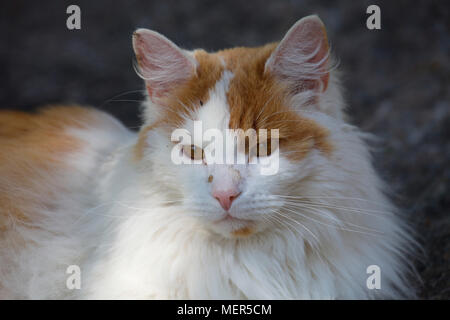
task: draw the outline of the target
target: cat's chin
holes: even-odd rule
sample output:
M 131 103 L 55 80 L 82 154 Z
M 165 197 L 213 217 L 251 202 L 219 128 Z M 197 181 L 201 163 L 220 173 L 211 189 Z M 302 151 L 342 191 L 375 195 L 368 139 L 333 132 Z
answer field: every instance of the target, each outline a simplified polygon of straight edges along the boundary
M 209 224 L 208 228 L 215 233 L 220 235 L 226 238 L 234 239 L 235 238 L 245 238 L 257 233 L 262 230 L 256 221 L 237 218 L 227 214 L 220 218 L 210 223 Z

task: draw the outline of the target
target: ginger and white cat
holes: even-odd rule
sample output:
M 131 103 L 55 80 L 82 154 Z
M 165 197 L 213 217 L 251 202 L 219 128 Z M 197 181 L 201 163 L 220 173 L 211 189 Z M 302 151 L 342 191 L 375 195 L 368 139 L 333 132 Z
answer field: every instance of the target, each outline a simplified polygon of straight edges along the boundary
M 280 42 L 256 48 L 234 48 L 212 53 L 203 50 L 185 51 L 155 32 L 139 28 L 133 36 L 133 45 L 137 58 L 139 75 L 145 80 L 148 98 L 144 105 L 144 123 L 138 135 L 130 131 L 109 115 L 93 109 L 71 106 L 47 107 L 35 115 L 2 110 L 0 117 L 0 298 L 164 299 L 168 298 L 207 299 L 311 299 L 396 298 L 414 296 L 408 279 L 411 269 L 407 260 L 415 240 L 384 193 L 386 188 L 374 172 L 364 134 L 346 121 L 343 101 L 336 72 L 330 65 L 328 42 L 324 26 L 317 16 L 309 16 L 298 21 Z M 258 164 L 211 164 L 202 158 L 204 142 L 196 140 L 181 149 L 193 150 L 202 165 L 175 164 L 170 157 L 175 144 L 171 139 L 172 130 L 183 127 L 191 132 L 195 121 L 201 121 L 204 129 L 279 129 L 279 171 L 272 175 L 261 175 Z M 66 269 L 71 265 L 80 266 L 81 289 L 68 289 Z M 380 266 L 381 289 L 368 289 L 367 268 L 372 265 Z

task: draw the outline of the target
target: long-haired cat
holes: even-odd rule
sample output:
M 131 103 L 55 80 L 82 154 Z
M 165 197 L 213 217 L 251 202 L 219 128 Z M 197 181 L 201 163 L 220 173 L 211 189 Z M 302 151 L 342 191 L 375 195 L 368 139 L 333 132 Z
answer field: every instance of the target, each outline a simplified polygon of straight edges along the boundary
M 210 299 L 309 299 L 396 298 L 414 296 L 408 281 L 410 252 L 414 242 L 408 229 L 385 194 L 386 188 L 372 168 L 365 134 L 347 122 L 337 74 L 331 62 L 325 28 L 318 16 L 309 16 L 298 21 L 280 42 L 256 48 L 233 48 L 213 53 L 183 50 L 157 32 L 140 29 L 133 34 L 133 46 L 137 59 L 136 69 L 145 82 L 147 97 L 143 112 L 143 125 L 138 134 L 130 131 L 109 115 L 93 109 L 72 106 L 57 106 L 46 108 L 36 114 L 2 111 L 0 117 L 0 297 L 5 298 Z M 210 163 L 204 158 L 206 143 L 194 134 L 191 144 L 181 144 L 171 138 L 175 129 L 185 129 L 192 134 L 196 122 L 201 122 L 204 129 L 216 129 L 225 134 L 226 129 L 277 129 L 279 136 L 277 144 L 259 138 L 255 158 L 279 157 L 276 174 L 261 175 L 261 162 L 250 163 L 250 147 L 239 151 L 247 155 L 248 164 Z M 198 160 L 201 164 L 175 164 L 172 157 L 174 149 L 181 158 Z M 70 286 L 71 269 L 77 272 L 81 288 Z

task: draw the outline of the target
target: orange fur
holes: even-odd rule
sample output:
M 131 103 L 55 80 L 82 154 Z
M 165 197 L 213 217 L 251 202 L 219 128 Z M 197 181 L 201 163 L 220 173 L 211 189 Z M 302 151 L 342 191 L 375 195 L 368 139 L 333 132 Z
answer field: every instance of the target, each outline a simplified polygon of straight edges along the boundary
M 36 114 L 29 114 L 21 112 L 7 111 L 0 111 L 0 208 L 0 235 L 18 223 L 29 223 L 40 218 L 33 215 L 33 211 L 27 208 L 46 207 L 52 207 L 57 192 L 64 192 L 64 185 L 54 186 L 43 183 L 42 177 L 45 173 L 51 176 L 54 171 L 68 169 L 64 161 L 64 156 L 79 150 L 82 143 L 72 136 L 68 135 L 65 130 L 69 127 L 82 128 L 94 121 L 97 111 L 79 107 L 68 107 L 58 106 L 44 109 Z M 32 194 L 42 194 L 42 197 L 33 197 Z
M 249 227 L 243 227 L 243 228 L 233 231 L 232 234 L 237 237 L 246 237 L 252 234 L 253 234 L 253 230 Z

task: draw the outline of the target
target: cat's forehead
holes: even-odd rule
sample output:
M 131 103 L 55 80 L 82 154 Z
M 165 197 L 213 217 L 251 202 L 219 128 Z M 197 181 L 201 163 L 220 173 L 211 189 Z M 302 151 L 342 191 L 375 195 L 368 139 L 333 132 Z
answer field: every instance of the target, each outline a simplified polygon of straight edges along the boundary
M 173 90 L 163 103 L 167 106 L 164 123 L 169 123 L 169 127 L 183 127 L 189 130 L 193 130 L 195 121 L 200 121 L 204 129 L 257 129 L 278 129 L 281 141 L 281 145 L 285 145 L 288 149 L 301 145 L 313 145 L 327 149 L 327 130 L 316 123 L 300 116 L 290 105 L 288 88 L 271 74 L 265 71 L 265 63 L 275 48 L 277 44 L 271 44 L 256 48 L 236 48 L 228 49 L 214 53 L 208 53 L 203 50 L 196 50 L 190 53 L 195 59 L 197 63 L 195 75 L 190 79 Z M 316 144 L 309 144 L 311 139 L 315 140 Z
M 194 116 L 209 113 L 206 109 L 213 109 L 219 112 L 220 107 L 225 108 L 229 118 L 228 127 L 245 129 L 259 127 L 263 125 L 268 126 L 267 115 L 276 111 L 283 110 L 287 113 L 294 112 L 288 108 L 286 103 L 287 93 L 282 84 L 274 79 L 271 74 L 265 72 L 265 63 L 275 48 L 277 44 L 271 44 L 256 48 L 247 48 L 243 47 L 228 49 L 213 53 L 208 53 L 202 49 L 191 52 L 197 63 L 195 75 L 190 79 L 172 91 L 170 95 L 163 102 L 170 107 L 169 116 L 173 123 L 179 123 L 180 115 L 188 113 Z M 222 114 L 222 111 L 215 114 Z

